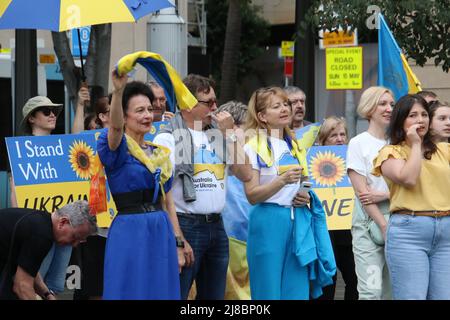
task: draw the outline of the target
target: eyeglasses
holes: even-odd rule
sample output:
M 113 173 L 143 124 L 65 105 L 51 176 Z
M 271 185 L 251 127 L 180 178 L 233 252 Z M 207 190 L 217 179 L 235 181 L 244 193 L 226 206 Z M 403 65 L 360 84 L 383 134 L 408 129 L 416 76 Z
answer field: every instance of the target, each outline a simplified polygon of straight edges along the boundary
M 216 103 L 217 105 L 217 99 L 214 98 L 207 101 L 203 101 L 199 100 L 196 100 L 200 103 L 206 104 L 209 108 L 212 108 Z
M 75 229 L 70 219 L 68 219 L 70 225 L 73 230 L 73 234 L 72 235 L 73 241 L 77 243 L 85 243 L 87 241 L 86 238 L 84 238 L 79 235 L 75 233 Z
M 57 117 L 58 117 L 61 111 L 61 108 L 56 108 L 58 107 L 52 108 L 47 107 L 43 107 L 38 109 L 37 108 L 36 112 L 41 111 L 44 115 L 45 116 L 49 117 L 52 112 L 56 118 Z

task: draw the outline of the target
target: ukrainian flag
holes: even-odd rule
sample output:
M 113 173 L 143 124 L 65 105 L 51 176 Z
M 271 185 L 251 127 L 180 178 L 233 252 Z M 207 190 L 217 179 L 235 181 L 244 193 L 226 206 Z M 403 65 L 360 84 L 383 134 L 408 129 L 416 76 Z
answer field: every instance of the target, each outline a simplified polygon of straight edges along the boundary
M 247 247 L 248 227 L 249 213 L 251 206 L 246 197 L 243 183 L 234 176 L 228 175 L 227 180 L 226 204 L 222 213 L 224 226 L 229 239 L 229 264 L 227 272 L 227 279 L 225 296 L 225 300 L 251 300 L 250 290 L 249 273 L 247 259 Z
M 316 122 L 296 130 L 295 129 L 295 133 L 296 139 L 298 144 L 301 149 L 307 149 L 314 145 L 315 142 L 317 138 L 322 122 Z
M 395 96 L 395 100 L 409 93 L 416 93 L 421 90 L 420 83 L 408 64 L 406 58 L 402 52 L 391 32 L 383 16 L 380 13 L 379 18 L 378 41 L 379 47 L 378 51 L 379 55 L 378 66 L 378 85 L 391 89 Z
M 174 112 L 177 106 L 181 109 L 191 109 L 198 103 L 196 99 L 183 83 L 175 69 L 158 54 L 156 53 L 143 51 L 139 51 L 134 53 L 126 55 L 120 59 L 116 67 L 118 74 L 122 75 L 131 71 L 137 63 L 141 64 L 163 88 L 165 92 L 170 111 Z

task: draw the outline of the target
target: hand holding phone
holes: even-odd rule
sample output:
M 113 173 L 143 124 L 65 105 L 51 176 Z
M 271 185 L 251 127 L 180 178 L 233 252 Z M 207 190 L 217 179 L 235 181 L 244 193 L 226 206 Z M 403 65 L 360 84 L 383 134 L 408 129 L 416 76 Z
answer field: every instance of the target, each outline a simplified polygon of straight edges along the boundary
M 312 182 L 306 181 L 302 181 L 300 186 L 298 192 L 309 192 L 311 190 L 312 186 Z
M 308 193 L 311 189 L 312 187 L 312 183 L 308 181 L 303 181 L 300 186 L 296 195 L 293 200 L 293 206 L 296 207 L 300 207 L 306 205 L 310 202 L 310 197 Z

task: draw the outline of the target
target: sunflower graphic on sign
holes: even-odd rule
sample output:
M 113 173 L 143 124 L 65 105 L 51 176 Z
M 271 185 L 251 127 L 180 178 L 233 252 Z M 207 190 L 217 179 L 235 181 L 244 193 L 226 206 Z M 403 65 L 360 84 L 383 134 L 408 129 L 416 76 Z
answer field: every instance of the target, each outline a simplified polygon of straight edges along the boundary
M 79 140 L 78 142 L 76 139 L 70 147 L 69 152 L 69 161 L 71 164 L 72 169 L 80 179 L 88 179 L 94 174 L 95 170 L 95 161 L 94 152 L 92 148 L 86 144 L 86 142 Z
M 346 174 L 345 167 L 345 160 L 331 151 L 327 151 L 323 152 L 317 152 L 314 157 L 311 158 L 309 170 L 313 178 L 319 186 L 332 187 L 336 186 L 343 179 Z

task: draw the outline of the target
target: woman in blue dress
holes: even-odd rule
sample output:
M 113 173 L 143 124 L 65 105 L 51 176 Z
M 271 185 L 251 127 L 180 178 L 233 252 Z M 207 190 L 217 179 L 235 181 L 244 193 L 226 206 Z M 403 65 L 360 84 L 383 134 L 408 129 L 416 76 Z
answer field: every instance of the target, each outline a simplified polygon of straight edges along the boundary
M 168 149 L 145 141 L 143 136 L 151 130 L 153 117 L 152 104 L 153 96 L 150 89 L 143 82 L 131 82 L 127 84 L 128 76 L 118 76 L 113 70 L 112 77 L 114 87 L 110 112 L 110 128 L 102 132 L 97 143 L 98 154 L 105 169 L 110 189 L 118 211 L 109 231 L 106 247 L 104 273 L 104 289 L 103 298 L 108 300 L 137 299 L 180 299 L 179 271 L 186 262 L 190 264 L 193 259 L 192 250 L 185 240 L 179 227 L 171 192 L 172 172 Z

